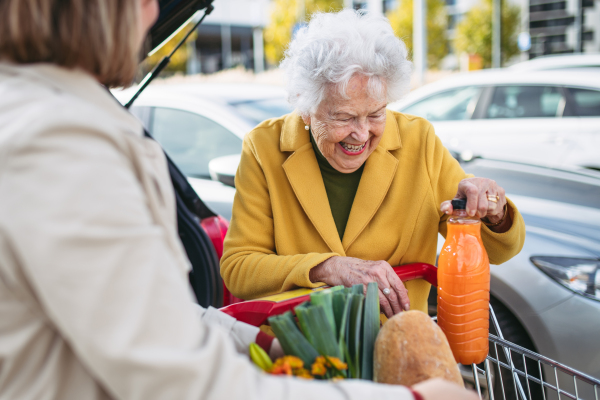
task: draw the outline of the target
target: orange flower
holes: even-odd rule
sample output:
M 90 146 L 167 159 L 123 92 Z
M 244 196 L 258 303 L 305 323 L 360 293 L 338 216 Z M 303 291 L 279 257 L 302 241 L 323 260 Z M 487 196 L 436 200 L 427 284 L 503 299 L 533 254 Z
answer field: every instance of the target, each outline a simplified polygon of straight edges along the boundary
M 323 363 L 319 361 L 318 357 L 314 364 L 313 363 L 311 371 L 312 375 L 323 376 L 327 371 L 326 367 Z
M 334 367 L 339 370 L 345 370 L 348 368 L 346 363 L 343 363 L 339 358 L 333 357 L 329 357 L 325 358 L 324 356 L 318 356 L 315 362 L 315 363 L 319 363 L 324 365 L 324 366 L 329 368 L 333 366 Z
M 298 368 L 300 369 L 294 369 L 293 372 L 294 375 L 300 378 L 307 379 L 314 379 L 314 378 L 307 369 L 303 368 Z
M 274 362 L 273 367 L 270 374 L 279 375 L 292 375 L 294 371 L 298 369 L 302 369 L 304 365 L 303 361 L 299 358 L 294 356 L 286 356 L 279 358 Z
M 280 365 L 274 365 L 270 373 L 274 375 L 292 375 L 292 368 L 286 363 L 284 363 Z
M 346 363 L 342 362 L 339 358 L 333 357 L 328 357 L 327 356 L 328 360 L 327 366 L 331 366 L 332 363 L 334 367 L 339 370 L 346 370 L 348 367 Z
M 293 356 L 285 356 L 286 362 L 294 369 L 299 369 L 304 367 L 304 363 L 303 362 L 300 358 Z

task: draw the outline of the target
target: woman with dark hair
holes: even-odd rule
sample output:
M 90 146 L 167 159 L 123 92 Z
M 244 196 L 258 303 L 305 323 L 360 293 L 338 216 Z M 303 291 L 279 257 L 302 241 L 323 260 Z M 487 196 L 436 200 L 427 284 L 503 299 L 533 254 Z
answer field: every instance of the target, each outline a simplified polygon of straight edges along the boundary
M 174 196 L 162 150 L 156 143 L 143 137 L 142 125 L 112 98 L 105 87 L 128 85 L 133 78 L 140 49 L 147 32 L 157 17 L 157 0 L 0 0 L 0 399 L 80 399 L 290 399 L 294 398 L 335 399 L 413 399 L 410 389 L 359 382 L 325 384 L 266 376 L 251 365 L 246 354 L 250 341 L 268 343 L 256 328 L 239 322 L 214 309 L 204 309 L 195 304 L 187 280 L 189 264 L 177 235 Z M 415 387 L 425 399 L 462 398 L 464 389 L 434 380 Z M 279 347 L 271 345 L 273 355 Z

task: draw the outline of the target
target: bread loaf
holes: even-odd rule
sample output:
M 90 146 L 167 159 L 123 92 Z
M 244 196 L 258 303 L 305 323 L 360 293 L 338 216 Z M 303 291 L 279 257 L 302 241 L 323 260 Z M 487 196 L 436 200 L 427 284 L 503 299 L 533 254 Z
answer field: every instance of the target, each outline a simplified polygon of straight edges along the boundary
M 375 342 L 374 359 L 374 381 L 382 383 L 411 386 L 428 379 L 437 377 L 463 385 L 463 380 L 447 340 L 441 329 L 425 313 L 418 311 L 406 311 L 398 314 L 388 320 L 381 329 Z

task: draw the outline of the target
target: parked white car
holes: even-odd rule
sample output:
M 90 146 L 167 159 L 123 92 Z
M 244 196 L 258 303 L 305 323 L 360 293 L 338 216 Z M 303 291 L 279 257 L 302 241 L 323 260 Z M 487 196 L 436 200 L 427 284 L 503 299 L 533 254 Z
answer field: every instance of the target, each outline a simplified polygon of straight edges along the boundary
M 507 160 L 532 162 L 549 166 L 577 166 L 600 169 L 600 72 L 584 70 L 522 72 L 506 69 L 481 71 L 455 75 L 425 86 L 412 92 L 403 100 L 389 105 L 391 109 L 427 118 L 434 126 L 436 133 L 447 147 L 460 152 Z
M 291 110 L 285 99 L 285 93 L 282 88 L 275 86 L 251 84 L 221 84 L 193 83 L 191 84 L 162 84 L 149 86 L 134 103 L 130 111 L 140 119 L 145 127 L 160 144 L 169 156 L 186 176 L 194 189 L 211 210 L 229 220 L 231 216 L 231 205 L 236 190 L 230 186 L 217 181 L 210 180 L 208 164 L 212 159 L 229 155 L 239 158 L 241 152 L 243 137 L 256 125 L 263 120 L 285 114 Z M 116 98 L 124 105 L 135 92 L 135 88 L 122 91 L 112 91 Z
M 516 71 L 538 71 L 547 70 L 570 69 L 592 69 L 596 68 L 600 69 L 600 54 L 562 54 L 560 55 L 551 55 L 539 57 L 512 65 L 509 69 Z
M 210 160 L 223 156 L 241 153 L 243 137 L 259 123 L 266 119 L 277 117 L 292 111 L 285 98 L 284 89 L 276 86 L 252 84 L 225 84 L 192 83 L 188 84 L 162 84 L 148 86 L 129 110 L 138 117 L 146 128 L 186 176 L 196 178 L 210 178 L 208 164 Z M 124 91 L 112 92 L 124 105 L 135 92 L 132 88 Z

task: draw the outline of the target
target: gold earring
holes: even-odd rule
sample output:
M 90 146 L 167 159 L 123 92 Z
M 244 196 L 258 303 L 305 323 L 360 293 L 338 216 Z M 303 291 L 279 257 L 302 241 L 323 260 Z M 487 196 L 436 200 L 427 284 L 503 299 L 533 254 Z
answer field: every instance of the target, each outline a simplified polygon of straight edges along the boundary
M 307 125 L 305 125 L 305 130 L 309 130 L 309 126 Z

